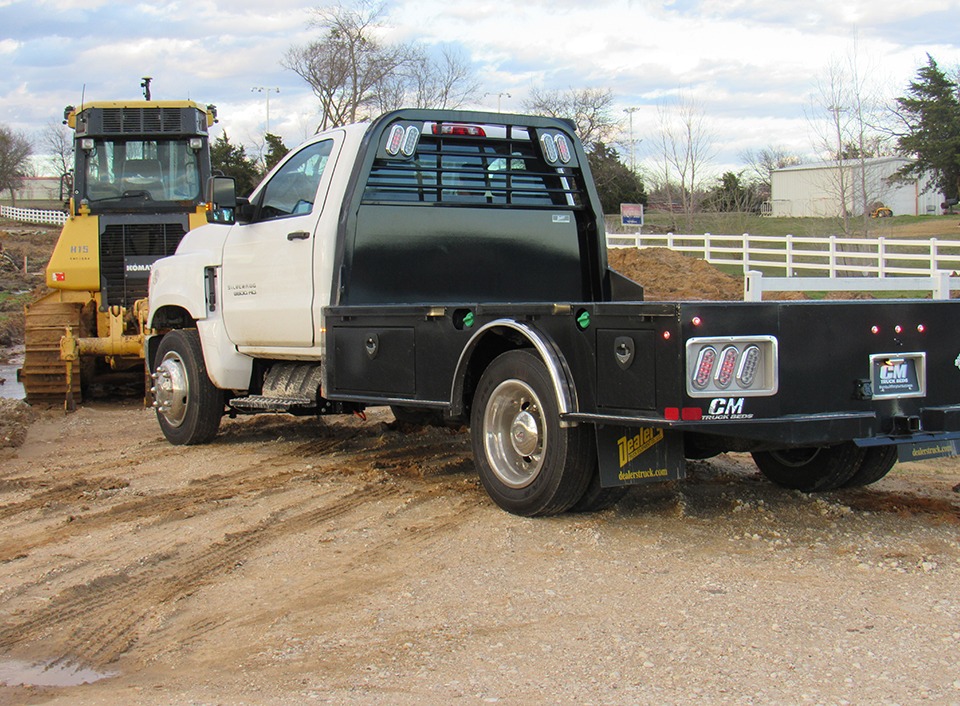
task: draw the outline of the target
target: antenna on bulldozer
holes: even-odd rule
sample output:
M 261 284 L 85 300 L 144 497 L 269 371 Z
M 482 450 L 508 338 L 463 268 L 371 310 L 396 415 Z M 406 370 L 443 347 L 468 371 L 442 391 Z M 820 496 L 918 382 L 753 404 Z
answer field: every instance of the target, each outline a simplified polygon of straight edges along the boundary
M 143 89 L 144 98 L 148 101 L 151 100 L 150 84 L 153 78 L 150 77 L 143 77 L 140 85 Z

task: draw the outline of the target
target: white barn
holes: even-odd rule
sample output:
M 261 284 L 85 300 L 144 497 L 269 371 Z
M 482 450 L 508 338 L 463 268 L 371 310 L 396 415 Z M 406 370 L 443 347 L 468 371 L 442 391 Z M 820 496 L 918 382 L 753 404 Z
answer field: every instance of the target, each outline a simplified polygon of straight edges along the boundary
M 862 214 L 861 177 L 861 160 L 847 160 L 840 164 L 832 163 L 793 166 L 776 170 L 771 173 L 771 198 L 769 214 L 773 216 L 818 217 L 837 217 L 842 215 L 840 193 L 846 191 L 846 210 L 853 215 Z M 891 209 L 894 215 L 919 215 L 939 213 L 943 195 L 929 187 L 930 179 L 925 177 L 891 184 L 887 180 L 911 160 L 900 157 L 881 157 L 864 160 L 869 204 L 881 204 Z M 841 174 L 844 183 L 841 190 Z

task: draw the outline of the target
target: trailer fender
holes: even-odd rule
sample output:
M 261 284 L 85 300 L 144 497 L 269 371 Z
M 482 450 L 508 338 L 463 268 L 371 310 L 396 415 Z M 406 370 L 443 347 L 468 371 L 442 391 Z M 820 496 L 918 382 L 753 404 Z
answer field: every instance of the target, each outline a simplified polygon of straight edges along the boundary
M 477 353 L 482 348 L 481 343 L 493 337 L 510 340 L 506 347 L 499 346 L 498 351 L 529 346 L 534 349 L 545 364 L 557 403 L 562 426 L 576 426 L 575 422 L 564 421 L 563 416 L 578 411 L 578 396 L 571 372 L 562 353 L 553 340 L 531 324 L 510 319 L 497 319 L 484 325 L 477 330 L 461 352 L 453 380 L 451 395 L 451 412 L 455 415 L 463 414 L 467 393 L 467 374 L 475 364 L 486 366 L 491 360 L 477 361 Z M 475 371 L 474 384 L 482 372 L 482 368 Z M 515 342 L 518 337 L 522 339 L 524 343 Z

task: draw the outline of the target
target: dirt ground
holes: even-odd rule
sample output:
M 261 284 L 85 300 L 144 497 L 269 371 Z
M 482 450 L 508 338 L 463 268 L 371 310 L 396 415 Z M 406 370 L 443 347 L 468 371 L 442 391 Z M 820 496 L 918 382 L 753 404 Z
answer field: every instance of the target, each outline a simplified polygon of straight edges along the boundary
M 759 478 L 748 457 L 735 455 L 693 464 L 685 481 L 640 487 L 608 512 L 533 520 L 512 516 L 493 506 L 477 483 L 465 430 L 398 428 L 387 410 L 373 410 L 368 418 L 317 420 L 276 417 L 227 420 L 214 444 L 174 448 L 164 441 L 152 413 L 133 404 L 87 405 L 72 415 L 43 411 L 18 448 L 0 449 L 0 677 L 0 704 L 154 704 L 739 703 L 960 703 L 960 462 L 944 459 L 901 466 L 872 488 L 811 496 L 776 488 Z
M 136 403 L 88 403 L 71 416 L 0 399 L 0 704 L 207 705 L 338 703 L 378 704 L 869 703 L 960 703 L 960 461 L 948 459 L 901 465 L 874 487 L 812 496 L 773 487 L 759 476 L 748 456 L 733 454 L 690 464 L 685 481 L 639 487 L 608 512 L 533 520 L 508 515 L 489 502 L 475 475 L 466 431 L 398 426 L 387 410 L 371 409 L 366 419 L 264 417 L 226 420 L 212 445 L 174 448 L 164 440 L 152 413 Z M 710 287 L 711 298 L 741 298 L 737 280 L 664 251 L 644 254 L 651 262 L 623 261 L 618 268 L 642 267 L 648 298 L 669 298 Z

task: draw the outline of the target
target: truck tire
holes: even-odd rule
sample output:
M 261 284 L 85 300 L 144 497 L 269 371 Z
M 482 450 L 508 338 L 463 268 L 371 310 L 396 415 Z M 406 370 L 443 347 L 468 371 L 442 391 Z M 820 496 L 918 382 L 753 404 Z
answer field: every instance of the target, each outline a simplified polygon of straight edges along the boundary
M 473 451 L 480 478 L 488 494 L 499 507 L 514 514 L 531 517 L 557 514 L 565 511 L 583 497 L 596 463 L 592 450 L 592 431 L 585 426 L 561 427 L 557 402 L 546 367 L 538 357 L 524 350 L 502 353 L 485 370 L 478 383 L 471 410 L 471 436 Z
M 860 487 L 869 485 L 880 480 L 888 474 L 898 460 L 898 450 L 896 445 L 886 445 L 867 448 L 861 463 L 851 478 L 844 483 L 842 487 Z
M 843 486 L 859 469 L 865 452 L 850 441 L 829 447 L 805 447 L 772 451 L 754 452 L 752 456 L 763 475 L 777 485 L 806 492 L 813 492 L 834 490 Z
M 212 384 L 207 374 L 198 333 L 195 329 L 173 330 L 164 336 L 159 345 L 157 355 L 157 366 L 154 374 L 155 404 L 158 421 L 165 437 L 174 445 L 190 445 L 206 443 L 216 435 L 224 409 L 224 393 Z
M 598 512 L 612 507 L 624 497 L 629 490 L 628 486 L 601 487 L 599 469 L 594 468 L 592 477 L 583 496 L 570 508 L 570 512 L 581 513 Z

